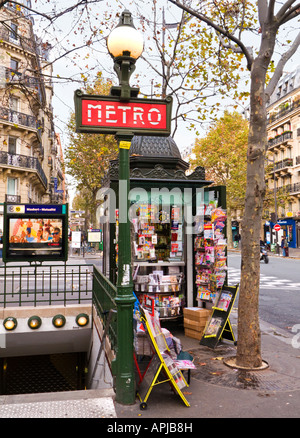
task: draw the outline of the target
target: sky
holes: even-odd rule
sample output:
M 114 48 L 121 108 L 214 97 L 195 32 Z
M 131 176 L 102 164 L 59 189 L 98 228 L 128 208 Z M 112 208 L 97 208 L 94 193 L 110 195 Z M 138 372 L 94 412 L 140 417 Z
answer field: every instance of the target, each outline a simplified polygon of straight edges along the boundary
M 74 91 L 82 86 L 81 73 L 90 70 L 94 75 L 99 69 L 99 63 L 104 68 L 102 71 L 103 77 L 112 78 L 117 86 L 117 78 L 113 68 L 113 61 L 103 43 L 103 38 L 109 34 L 109 29 L 105 30 L 103 35 L 99 37 L 99 42 L 92 45 L 75 51 L 53 63 L 53 75 L 54 93 L 52 102 L 54 110 L 54 120 L 56 132 L 60 135 L 63 147 L 68 146 L 68 138 L 66 129 L 66 125 L 72 112 L 74 112 Z M 50 41 L 53 47 L 50 59 L 54 59 L 64 46 L 72 49 L 72 43 L 80 47 L 83 43 L 81 34 L 74 35 L 75 24 L 66 16 L 59 20 L 56 24 L 55 31 L 48 29 L 48 33 L 43 33 L 42 38 Z M 180 150 L 184 149 L 193 145 L 196 137 L 195 133 L 189 130 L 187 126 L 182 123 L 174 138 Z M 175 6 L 168 7 L 167 2 L 164 0 L 166 21 L 170 23 L 176 23 L 182 13 Z M 107 27 L 114 27 L 119 22 L 115 15 L 118 10 L 123 11 L 125 8 L 130 10 L 134 17 L 135 13 L 129 1 L 123 1 L 120 8 L 112 8 L 112 17 L 111 21 Z M 140 86 L 141 92 L 149 93 L 149 89 L 152 78 L 149 77 L 141 82 Z M 94 18 L 99 14 L 98 21 L 102 19 L 101 6 L 105 1 L 98 3 L 95 7 Z M 145 72 L 145 66 L 140 58 L 136 64 L 136 69 L 135 73 Z M 74 196 L 74 188 L 69 186 L 71 198 Z M 55 40 L 51 41 L 51 33 L 58 36 Z M 138 28 L 138 23 L 135 18 L 134 23 Z M 70 78 L 74 81 L 65 80 L 62 78 Z M 148 36 L 144 35 L 146 45 Z M 131 86 L 136 85 L 131 79 Z M 67 181 L 71 183 L 70 176 Z M 162 20 L 160 15 L 157 20 Z

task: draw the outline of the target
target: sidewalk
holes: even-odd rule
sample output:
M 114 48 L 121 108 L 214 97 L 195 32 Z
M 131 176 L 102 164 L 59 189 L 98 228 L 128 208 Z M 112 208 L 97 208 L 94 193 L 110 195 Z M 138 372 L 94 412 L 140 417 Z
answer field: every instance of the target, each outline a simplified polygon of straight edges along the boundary
M 183 350 L 188 351 L 193 355 L 196 369 L 191 371 L 191 379 L 189 387 L 183 389 L 184 395 L 190 404 L 187 408 L 179 396 L 173 392 L 167 382 L 153 388 L 149 397 L 146 410 L 141 410 L 139 399 L 132 405 L 126 406 L 115 402 L 115 397 L 112 389 L 106 393 L 90 390 L 65 393 L 32 394 L 0 396 L 0 418 L 104 418 L 108 420 L 103 427 L 114 422 L 122 424 L 142 424 L 151 424 L 160 420 L 170 423 L 175 420 L 190 423 L 195 419 L 218 418 L 299 418 L 300 406 L 300 323 L 294 326 L 295 332 L 280 329 L 260 320 L 262 339 L 262 358 L 270 367 L 261 371 L 243 371 L 231 368 L 224 364 L 223 359 L 236 355 L 236 347 L 230 342 L 221 343 L 213 350 L 200 345 L 199 341 L 185 336 L 182 325 L 170 327 L 171 333 L 180 339 Z M 235 307 L 231 313 L 230 320 L 236 336 L 237 322 L 237 312 Z M 290 258 L 300 258 L 300 249 L 290 249 Z M 194 433 L 198 431 L 199 423 L 195 423 Z
M 300 248 L 289 248 L 289 256 L 286 258 L 300 258 Z M 281 253 L 282 255 L 281 247 L 280 250 L 280 255 L 277 255 L 276 253 L 269 251 L 268 250 L 268 255 L 271 256 L 277 257 L 282 256 Z M 240 247 L 238 248 L 232 248 L 228 249 L 228 252 L 236 252 L 240 253 L 241 252 L 241 248 Z
M 262 358 L 270 367 L 261 371 L 242 371 L 231 368 L 224 364 L 223 359 L 235 355 L 237 349 L 231 342 L 221 343 L 213 350 L 200 345 L 199 341 L 185 336 L 182 327 L 170 328 L 171 333 L 180 339 L 184 350 L 193 354 L 196 369 L 191 371 L 190 385 L 182 390 L 184 395 L 190 404 L 190 407 L 185 406 L 180 396 L 172 391 L 168 382 L 154 387 L 147 401 L 147 410 L 141 410 L 139 399 L 132 405 L 122 405 L 115 402 L 115 393 L 111 390 L 93 390 L 57 393 L 13 395 L 0 397 L 0 418 L 95 418 L 108 419 L 100 425 L 106 431 L 108 426 L 122 424 L 139 424 L 143 430 L 154 425 L 167 423 L 184 421 L 186 425 L 200 426 L 192 419 L 218 418 L 299 418 L 300 396 L 300 340 L 297 333 L 283 331 L 261 321 L 262 343 Z M 233 310 L 230 318 L 234 332 L 236 332 L 236 310 Z
M 154 387 L 147 402 L 147 409 L 142 411 L 138 400 L 134 406 L 122 406 L 115 403 L 117 418 L 150 418 L 155 419 L 164 418 L 180 420 L 185 420 L 195 418 L 299 418 L 300 400 L 300 342 L 297 343 L 295 333 L 288 333 L 273 327 L 261 321 L 262 341 L 262 359 L 270 365 L 267 369 L 260 371 L 243 371 L 231 368 L 224 364 L 223 358 L 234 356 L 237 348 L 231 343 L 227 342 L 221 343 L 213 350 L 200 345 L 198 340 L 185 337 L 181 329 L 173 330 L 171 334 L 180 338 L 184 350 L 189 351 L 194 357 L 194 362 L 197 368 L 191 371 L 191 377 L 190 386 L 182 390 L 191 407 L 186 407 L 178 394 L 172 392 L 168 382 Z M 234 331 L 236 331 L 236 315 L 232 314 L 231 320 Z M 298 348 L 294 348 L 291 344 L 293 339 Z

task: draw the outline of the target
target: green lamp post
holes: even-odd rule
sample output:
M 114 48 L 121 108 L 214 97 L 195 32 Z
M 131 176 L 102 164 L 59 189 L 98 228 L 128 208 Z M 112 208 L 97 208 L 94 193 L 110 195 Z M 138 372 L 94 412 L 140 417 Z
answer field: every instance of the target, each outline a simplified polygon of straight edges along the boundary
M 117 307 L 117 354 L 113 371 L 116 377 L 116 401 L 123 404 L 133 404 L 135 400 L 135 388 L 133 350 L 133 307 L 135 300 L 133 293 L 133 287 L 131 267 L 131 253 L 130 222 L 128 217 L 129 205 L 130 176 L 129 157 L 130 142 L 134 134 L 127 130 L 120 130 L 115 134 L 119 145 L 119 226 L 118 249 L 118 266 L 117 295 L 116 299 Z M 120 102 L 130 102 L 130 99 L 137 96 L 139 89 L 130 87 L 129 80 L 131 75 L 135 69 L 135 63 L 142 53 L 143 49 L 143 38 L 133 25 L 131 13 L 126 9 L 122 14 L 118 25 L 110 34 L 107 39 L 107 48 L 114 61 L 114 69 L 118 76 L 119 86 L 111 87 L 111 95 L 119 97 Z

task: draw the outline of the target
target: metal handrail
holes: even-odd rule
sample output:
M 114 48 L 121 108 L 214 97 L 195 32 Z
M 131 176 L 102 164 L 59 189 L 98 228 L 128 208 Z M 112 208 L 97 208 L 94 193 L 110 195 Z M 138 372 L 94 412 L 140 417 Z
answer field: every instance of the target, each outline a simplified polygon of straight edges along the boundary
M 105 352 L 105 348 L 106 338 L 108 336 L 113 314 L 116 314 L 116 310 L 112 309 L 110 309 L 106 322 L 105 329 L 102 338 L 100 346 L 95 363 L 92 374 L 90 378 L 89 387 L 94 379 L 97 367 L 99 364 L 99 363 L 103 349 Z
M 79 304 L 83 302 L 88 302 L 92 303 L 92 265 L 60 264 L 51 264 L 33 265 L 23 264 L 18 266 L 7 264 L 0 266 L 0 307 L 5 308 L 12 305 L 17 307 L 26 306 L 50 305 L 59 304 L 63 305 L 72 304 Z
M 102 322 L 105 327 L 110 310 L 116 310 L 116 304 L 115 299 L 117 295 L 117 290 L 116 286 L 111 283 L 97 268 L 98 267 L 94 266 L 93 273 L 93 303 L 96 311 Z M 109 327 L 108 334 L 111 343 L 111 347 L 114 351 L 117 346 L 117 321 L 112 321 Z

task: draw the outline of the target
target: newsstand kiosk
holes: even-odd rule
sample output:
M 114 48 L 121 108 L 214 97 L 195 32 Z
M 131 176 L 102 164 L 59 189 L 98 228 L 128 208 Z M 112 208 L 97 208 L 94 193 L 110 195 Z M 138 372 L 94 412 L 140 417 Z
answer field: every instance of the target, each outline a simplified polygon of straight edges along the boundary
M 226 281 L 226 223 L 225 219 L 226 205 L 226 191 L 224 186 L 216 187 L 209 187 L 213 182 L 205 180 L 205 168 L 197 167 L 192 173 L 188 172 L 189 164 L 182 160 L 178 147 L 171 137 L 134 136 L 132 140 L 130 150 L 130 203 L 131 231 L 134 292 L 140 303 L 150 309 L 155 308 L 159 313 L 161 321 L 175 320 L 183 317 L 184 308 L 197 306 L 204 308 L 215 299 L 217 291 Z M 102 184 L 101 192 L 104 214 L 101 218 L 103 233 L 103 261 L 102 272 L 116 285 L 118 248 L 118 188 L 119 180 L 117 160 L 113 160 Z

